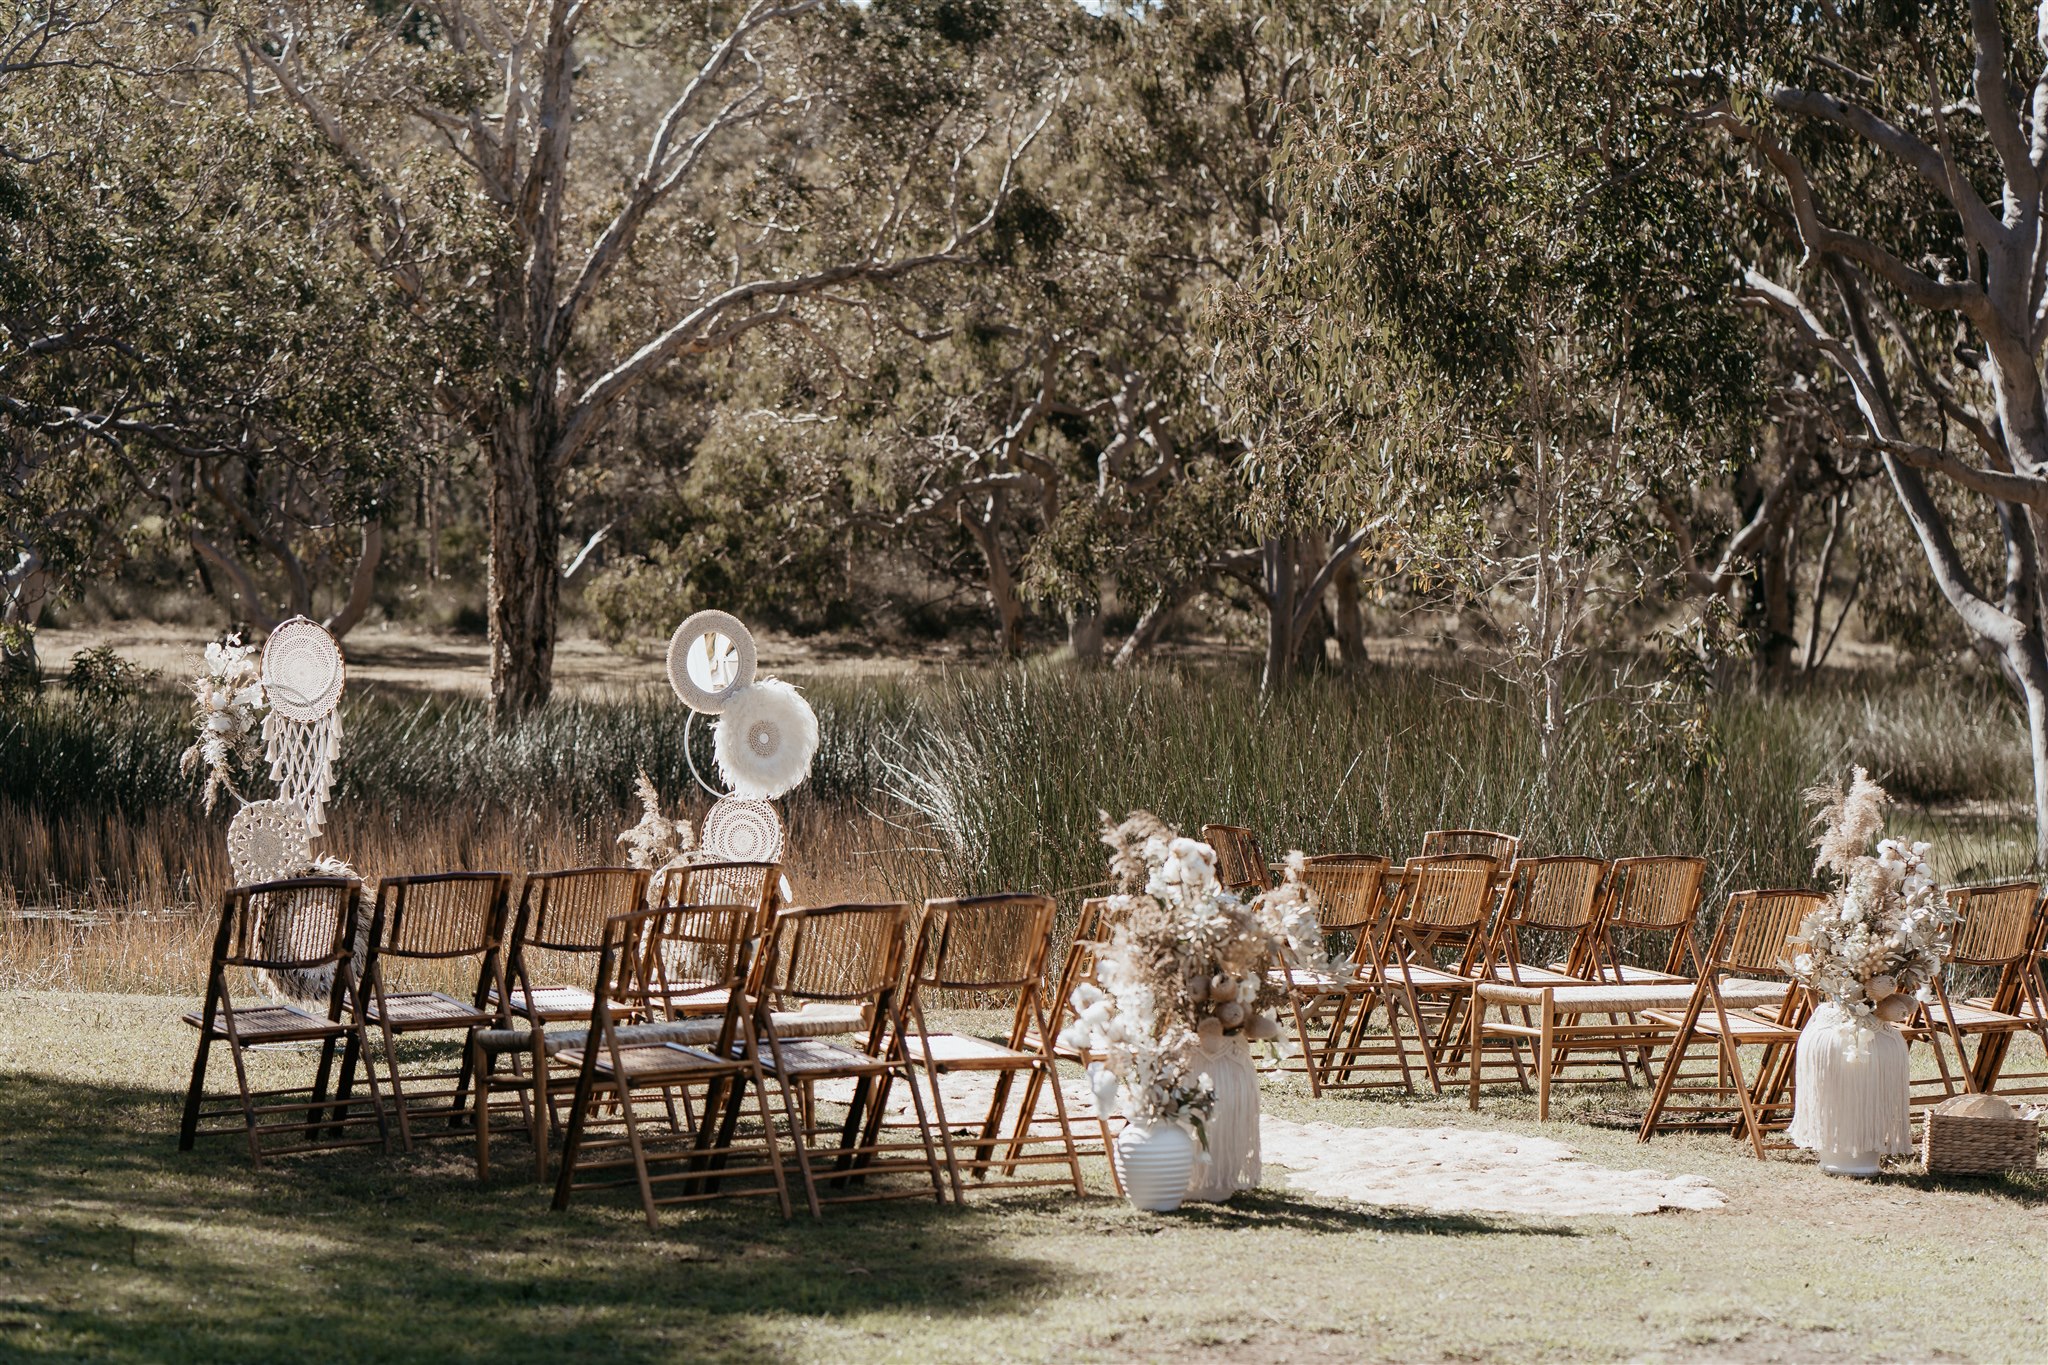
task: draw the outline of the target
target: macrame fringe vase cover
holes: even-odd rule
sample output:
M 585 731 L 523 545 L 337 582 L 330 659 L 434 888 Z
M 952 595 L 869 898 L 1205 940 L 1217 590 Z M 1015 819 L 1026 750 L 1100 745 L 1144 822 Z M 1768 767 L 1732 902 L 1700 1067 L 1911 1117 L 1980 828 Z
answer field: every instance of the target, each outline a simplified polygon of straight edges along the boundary
M 1883 1157 L 1912 1154 L 1909 1109 L 1910 1066 L 1907 1044 L 1892 1025 L 1878 1021 L 1859 1021 L 1831 1000 L 1820 1004 L 1802 1031 L 1796 1050 L 1795 1112 L 1787 1135 L 1797 1146 L 1815 1151 L 1821 1169 L 1832 1174 L 1865 1176 L 1878 1174 Z
M 1206 1157 L 1195 1162 L 1186 1196 L 1197 1201 L 1220 1202 L 1261 1183 L 1259 1084 L 1248 1040 L 1238 1033 L 1199 1045 L 1196 1054 L 1196 1070 L 1206 1077 L 1215 1100 L 1203 1126 Z

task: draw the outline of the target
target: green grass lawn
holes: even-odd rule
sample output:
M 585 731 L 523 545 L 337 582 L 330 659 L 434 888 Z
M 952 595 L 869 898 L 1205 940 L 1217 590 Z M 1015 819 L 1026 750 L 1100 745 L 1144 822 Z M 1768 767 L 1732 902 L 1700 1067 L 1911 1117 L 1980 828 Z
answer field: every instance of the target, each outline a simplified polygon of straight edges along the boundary
M 1479 1125 L 1563 1139 L 1600 1165 L 1704 1174 L 1729 1196 L 1720 1212 L 1563 1220 L 1417 1214 L 1322 1202 L 1287 1193 L 1282 1173 L 1230 1205 L 1155 1218 L 1112 1200 L 1098 1160 L 1099 1198 L 1015 1194 L 956 1209 L 919 1202 L 841 1208 L 786 1223 L 760 1201 L 669 1213 L 653 1235 L 629 1196 L 552 1213 L 516 1139 L 500 1144 L 494 1182 L 479 1188 L 463 1147 L 429 1145 L 410 1155 L 321 1154 L 254 1171 L 234 1139 L 178 1154 L 174 1132 L 192 1040 L 175 1016 L 191 1003 L 162 997 L 0 994 L 0 1359 L 150 1361 L 985 1360 L 1258 1359 L 2039 1359 L 2048 1336 L 2048 1181 L 2036 1176 L 1930 1184 L 1910 1166 L 1878 1182 L 1833 1181 L 1796 1156 L 1757 1163 L 1724 1137 L 1669 1137 L 1643 1148 L 1627 1133 L 1571 1123 L 1534 1124 L 1520 1096 L 1493 1094 L 1479 1116 L 1453 1100 L 1311 1099 L 1294 1077 L 1267 1078 L 1266 1105 L 1285 1117 L 1360 1125 Z

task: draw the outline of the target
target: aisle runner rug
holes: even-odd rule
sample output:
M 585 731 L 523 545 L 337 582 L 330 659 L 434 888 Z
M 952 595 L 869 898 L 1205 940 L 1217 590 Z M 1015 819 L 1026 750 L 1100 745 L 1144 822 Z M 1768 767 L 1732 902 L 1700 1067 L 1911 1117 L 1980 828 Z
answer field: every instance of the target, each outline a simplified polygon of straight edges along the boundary
M 1324 1122 L 1301 1124 L 1266 1116 L 1261 1121 L 1262 1161 L 1294 1191 L 1326 1198 L 1439 1213 L 1499 1213 L 1551 1218 L 1651 1214 L 1667 1209 L 1704 1211 L 1723 1207 L 1726 1197 L 1705 1178 L 1642 1169 L 1625 1171 L 1584 1162 L 1563 1142 L 1495 1130 L 1446 1128 L 1347 1127 Z M 942 1080 L 948 1118 L 958 1133 L 968 1132 L 986 1111 L 994 1082 L 984 1074 L 950 1073 Z M 1062 1087 L 1070 1120 L 1082 1141 L 1099 1140 L 1092 1094 L 1086 1085 L 1069 1077 Z M 893 1088 L 888 1107 L 894 1120 L 910 1119 L 909 1095 L 901 1086 Z M 818 1098 L 842 1103 L 851 1098 L 851 1082 L 820 1084 Z M 1040 1097 L 1039 1112 L 1050 1117 L 1053 1107 L 1049 1094 Z
M 1324 1122 L 1300 1124 L 1266 1116 L 1261 1125 L 1262 1158 L 1267 1165 L 1285 1168 L 1290 1189 L 1377 1206 L 1412 1208 L 1433 1212 L 1507 1213 L 1543 1217 L 1652 1214 L 1664 1209 L 1707 1210 L 1723 1207 L 1726 1198 L 1702 1176 L 1670 1176 L 1654 1170 L 1618 1170 L 1578 1161 L 1574 1150 L 1560 1142 L 1494 1130 L 1441 1128 L 1348 1128 Z

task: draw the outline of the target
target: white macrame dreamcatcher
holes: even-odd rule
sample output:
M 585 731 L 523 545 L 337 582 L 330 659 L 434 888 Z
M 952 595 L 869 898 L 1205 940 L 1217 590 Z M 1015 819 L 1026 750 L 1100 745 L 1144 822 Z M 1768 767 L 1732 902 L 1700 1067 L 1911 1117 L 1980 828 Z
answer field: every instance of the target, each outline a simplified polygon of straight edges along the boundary
M 339 754 L 341 721 L 338 704 L 344 681 L 344 663 L 337 643 L 321 625 L 301 616 L 284 622 L 272 631 L 263 651 L 261 675 L 268 706 L 262 729 L 272 776 L 279 786 L 280 799 L 301 810 L 309 837 L 317 837 L 321 831 L 325 804 L 333 783 L 333 765 Z
M 264 800 L 245 803 L 229 825 L 227 841 L 231 867 L 237 886 L 302 876 L 312 860 L 310 837 L 302 810 L 297 805 L 282 800 Z
M 806 780 L 818 743 L 817 717 L 793 686 L 772 678 L 756 680 L 757 650 L 750 632 L 736 617 L 722 611 L 702 611 L 685 620 L 671 638 L 667 666 L 672 687 L 691 712 L 691 722 L 699 714 L 716 716 L 714 751 L 724 791 L 706 781 L 689 749 L 689 720 L 685 727 L 685 755 L 699 784 L 715 799 L 693 858 L 723 861 L 779 861 L 785 846 L 783 827 L 771 802 Z

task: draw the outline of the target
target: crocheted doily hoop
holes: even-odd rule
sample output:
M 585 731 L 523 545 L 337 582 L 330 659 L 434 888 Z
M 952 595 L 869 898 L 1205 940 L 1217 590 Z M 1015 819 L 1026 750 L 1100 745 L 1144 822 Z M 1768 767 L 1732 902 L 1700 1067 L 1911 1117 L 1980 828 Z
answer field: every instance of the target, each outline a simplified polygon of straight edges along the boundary
M 310 723 L 333 713 L 344 684 L 344 664 L 338 644 L 322 626 L 306 617 L 296 617 L 277 626 L 269 636 L 263 652 L 261 674 L 268 703 L 275 712 L 294 720 Z
M 712 805 L 704 820 L 698 856 L 719 861 L 768 862 L 780 861 L 785 834 L 774 808 L 766 802 L 725 797 Z
M 680 625 L 672 637 L 667 654 L 667 671 L 672 687 L 680 699 L 695 712 L 719 714 L 733 693 L 754 683 L 758 653 L 751 632 L 735 617 L 723 611 L 707 610 L 693 614 Z
M 231 867 L 238 886 L 299 876 L 311 861 L 310 839 L 304 815 L 296 804 L 277 800 L 266 800 L 246 803 L 229 824 L 227 839 Z
M 720 775 L 735 796 L 752 800 L 777 799 L 807 779 L 818 744 L 818 726 L 814 712 L 794 687 L 771 677 L 731 695 L 715 727 L 714 750 Z

